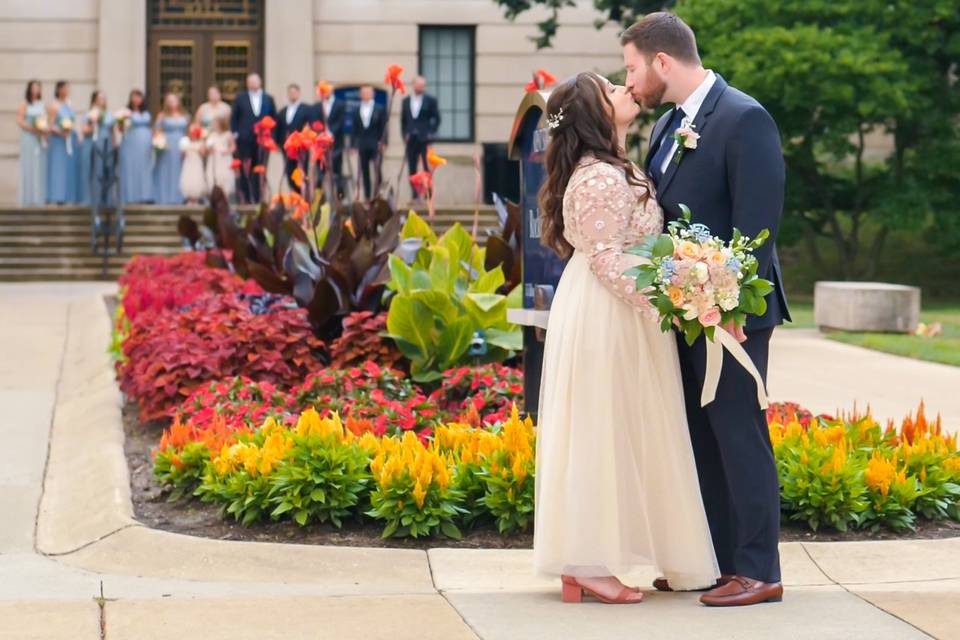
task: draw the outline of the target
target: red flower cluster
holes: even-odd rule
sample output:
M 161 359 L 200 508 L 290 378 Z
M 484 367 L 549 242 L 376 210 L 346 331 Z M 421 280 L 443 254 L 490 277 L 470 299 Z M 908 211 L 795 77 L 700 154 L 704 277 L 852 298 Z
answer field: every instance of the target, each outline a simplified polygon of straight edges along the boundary
M 543 69 L 539 69 L 533 73 L 533 78 L 525 87 L 526 92 L 530 92 L 542 90 L 557 83 L 557 79 L 551 74 Z
M 796 403 L 792 402 L 770 403 L 766 411 L 766 420 L 768 424 L 775 422 L 785 425 L 791 422 L 796 421 L 806 429 L 814 418 L 812 412 Z
M 384 81 L 384 82 L 392 87 L 394 91 L 405 94 L 405 86 L 400 76 L 401 76 L 404 70 L 402 66 L 394 64 L 388 66 Z
M 270 116 L 265 116 L 254 125 L 254 133 L 257 138 L 257 142 L 265 151 L 272 152 L 277 150 L 277 146 L 273 136 L 273 131 L 276 126 L 275 120 Z
M 427 197 L 432 189 L 432 174 L 428 171 L 421 171 L 410 176 L 410 182 L 413 188 L 420 197 Z
M 475 416 L 479 416 L 481 422 L 492 423 L 505 421 L 510 417 L 511 407 L 515 402 L 519 408 L 523 402 L 523 392 L 522 371 L 498 364 L 489 364 L 476 367 L 463 367 L 446 371 L 443 375 L 441 386 L 431 394 L 430 399 L 445 413 L 452 419 L 473 423 L 477 421 Z
M 267 417 L 273 417 L 282 423 L 293 424 L 295 419 L 293 397 L 269 382 L 256 382 L 245 376 L 238 376 L 212 383 L 195 391 L 176 409 L 177 419 L 198 429 L 206 429 L 218 421 L 223 422 L 225 427 L 233 430 L 259 427 Z

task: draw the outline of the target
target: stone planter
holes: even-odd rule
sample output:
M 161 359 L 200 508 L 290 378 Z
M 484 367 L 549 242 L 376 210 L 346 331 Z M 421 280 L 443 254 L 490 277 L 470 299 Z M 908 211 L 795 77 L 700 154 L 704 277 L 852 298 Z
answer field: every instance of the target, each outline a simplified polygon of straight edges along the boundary
M 918 287 L 872 282 L 817 282 L 815 289 L 814 312 L 817 328 L 850 331 L 910 333 L 916 330 L 919 320 L 921 291 Z

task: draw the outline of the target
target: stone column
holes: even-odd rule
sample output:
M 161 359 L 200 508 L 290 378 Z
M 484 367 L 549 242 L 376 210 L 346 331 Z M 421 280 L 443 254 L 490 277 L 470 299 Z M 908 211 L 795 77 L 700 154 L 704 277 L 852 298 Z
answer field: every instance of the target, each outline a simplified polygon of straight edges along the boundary
M 314 74 L 313 0 L 283 0 L 283 2 L 265 2 L 264 47 L 264 78 L 266 91 L 274 96 L 279 109 L 286 103 L 286 86 L 291 83 L 300 84 L 303 102 L 312 103 L 314 99 L 313 85 L 315 81 Z
M 105 91 L 110 109 L 115 110 L 126 104 L 129 91 L 135 87 L 146 92 L 146 51 L 147 45 L 146 2 L 141 0 L 99 0 L 99 13 L 97 68 L 97 86 Z

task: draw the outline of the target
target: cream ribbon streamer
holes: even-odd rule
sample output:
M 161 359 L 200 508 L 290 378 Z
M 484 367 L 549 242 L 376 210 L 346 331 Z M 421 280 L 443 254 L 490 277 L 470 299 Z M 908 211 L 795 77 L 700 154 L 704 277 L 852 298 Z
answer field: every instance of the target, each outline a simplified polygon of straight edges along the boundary
M 714 340 L 706 340 L 706 372 L 701 397 L 701 406 L 705 406 L 714 401 L 718 385 L 724 357 L 723 351 L 725 347 L 731 354 L 755 380 L 759 405 L 763 410 L 769 406 L 762 378 L 760 374 L 749 355 L 737 340 L 728 332 L 718 326 L 715 327 Z

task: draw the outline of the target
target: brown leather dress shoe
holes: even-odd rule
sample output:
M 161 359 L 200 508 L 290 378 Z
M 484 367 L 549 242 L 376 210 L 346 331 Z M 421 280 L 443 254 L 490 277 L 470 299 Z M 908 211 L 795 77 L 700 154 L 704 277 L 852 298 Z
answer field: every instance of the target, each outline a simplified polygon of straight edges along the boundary
M 766 583 L 740 576 L 735 576 L 726 584 L 716 588 L 701 596 L 700 602 L 708 606 L 744 606 L 767 602 L 781 602 L 783 594 L 782 582 Z
M 675 591 L 671 588 L 667 579 L 662 577 L 660 578 L 656 578 L 653 582 L 653 587 L 657 590 L 663 592 L 671 592 Z M 712 587 L 694 590 L 692 591 L 708 591 L 727 584 L 735 576 L 729 575 L 722 575 Z

